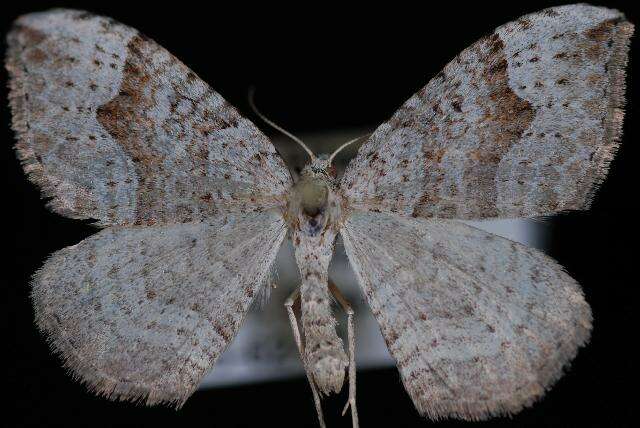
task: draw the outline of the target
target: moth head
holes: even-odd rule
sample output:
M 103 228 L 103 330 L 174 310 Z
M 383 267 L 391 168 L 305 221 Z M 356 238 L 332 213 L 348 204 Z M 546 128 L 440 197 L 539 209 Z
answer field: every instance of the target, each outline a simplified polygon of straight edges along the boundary
M 314 156 L 301 172 L 301 180 L 307 179 L 324 180 L 336 179 L 336 172 L 335 168 L 332 164 L 329 155 L 325 154 L 322 154 L 318 156 Z
M 368 135 L 360 136 L 348 141 L 340 146 L 331 154 L 322 154 L 318 156 L 315 155 L 304 146 L 310 156 L 310 161 L 302 171 L 301 176 L 322 178 L 330 180 L 336 178 L 336 169 L 333 162 L 338 153 L 350 145 L 360 140 L 365 137 L 367 137 L 371 134 L 366 134 Z

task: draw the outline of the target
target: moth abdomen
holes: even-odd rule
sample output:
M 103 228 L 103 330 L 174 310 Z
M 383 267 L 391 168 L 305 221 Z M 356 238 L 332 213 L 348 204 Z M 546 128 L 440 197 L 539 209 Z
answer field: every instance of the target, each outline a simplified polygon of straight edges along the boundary
M 315 381 L 320 391 L 324 394 L 337 393 L 341 390 L 344 380 L 345 370 L 348 365 L 348 360 L 344 350 L 342 341 L 336 332 L 336 321 L 331 309 L 331 301 L 329 293 L 327 275 L 308 275 L 301 287 L 301 299 L 302 321 L 305 339 L 305 358 Z

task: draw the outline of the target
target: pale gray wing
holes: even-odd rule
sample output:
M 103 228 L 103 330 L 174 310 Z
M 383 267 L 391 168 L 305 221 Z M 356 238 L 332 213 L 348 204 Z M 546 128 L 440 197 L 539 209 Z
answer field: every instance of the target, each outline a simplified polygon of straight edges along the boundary
M 179 406 L 191 395 L 201 380 L 236 334 L 251 303 L 262 287 L 287 230 L 281 215 L 273 212 L 220 215 L 201 223 L 173 225 L 110 227 L 77 244 L 54 253 L 34 277 L 32 297 L 38 326 L 72 373 L 95 392 L 113 399 L 142 401 L 147 404 L 170 403 Z
M 394 212 L 407 216 L 473 219 L 548 215 L 560 211 L 587 208 L 598 185 L 604 179 L 619 142 L 622 126 L 628 44 L 634 28 L 619 11 L 581 4 L 546 9 L 502 26 L 461 53 L 421 90 L 407 101 L 388 122 L 382 124 L 361 148 L 342 179 L 341 186 L 351 203 L 362 210 Z
M 266 136 L 182 63 L 161 47 L 135 30 L 110 19 L 72 10 L 54 10 L 20 17 L 9 34 L 6 64 L 10 77 L 10 102 L 13 114 L 13 126 L 18 138 L 17 153 L 29 178 L 41 188 L 52 210 L 67 217 L 97 220 L 100 225 L 160 224 L 197 221 L 216 213 L 221 209 L 249 211 L 279 204 L 291 181 L 285 165 Z
M 419 412 L 433 419 L 452 417 L 475 420 L 501 414 L 514 414 L 538 398 L 562 375 L 562 370 L 574 357 L 578 348 L 588 340 L 591 327 L 591 312 L 579 286 L 555 261 L 538 251 L 453 220 L 406 219 L 383 213 L 354 212 L 347 220 L 341 232 L 348 257 L 380 327 L 390 352 L 396 361 L 405 387 Z

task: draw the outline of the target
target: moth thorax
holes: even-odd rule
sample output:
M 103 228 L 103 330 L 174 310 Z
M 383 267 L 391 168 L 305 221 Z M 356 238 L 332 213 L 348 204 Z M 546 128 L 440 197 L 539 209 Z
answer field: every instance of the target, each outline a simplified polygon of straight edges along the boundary
M 308 217 L 315 217 L 323 212 L 327 204 L 328 196 L 328 188 L 326 183 L 321 180 L 315 179 L 307 179 L 299 182 L 298 185 L 298 189 L 300 197 L 300 202 L 302 210 Z

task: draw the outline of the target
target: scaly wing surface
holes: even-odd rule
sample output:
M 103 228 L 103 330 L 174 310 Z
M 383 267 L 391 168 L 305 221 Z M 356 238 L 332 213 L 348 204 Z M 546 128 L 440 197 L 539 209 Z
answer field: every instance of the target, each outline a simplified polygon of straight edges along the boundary
M 562 375 L 562 370 L 574 357 L 578 348 L 588 340 L 591 327 L 591 313 L 579 286 L 555 261 L 538 251 L 453 220 L 435 219 L 409 219 L 382 213 L 355 212 L 349 217 L 341 231 L 347 254 L 392 355 L 396 361 L 405 387 L 420 413 L 433 419 L 449 417 L 477 420 L 495 415 L 515 413 L 541 396 Z
M 110 227 L 72 246 L 54 253 L 34 277 L 32 296 L 38 325 L 67 368 L 93 391 L 113 399 L 138 400 L 147 404 L 170 403 L 179 406 L 188 398 L 236 334 L 248 309 L 262 286 L 286 233 L 286 227 L 279 213 L 226 214 L 200 223 L 173 225 Z
M 291 178 L 283 162 L 268 139 L 254 126 L 182 63 L 160 46 L 137 31 L 110 19 L 75 10 L 54 10 L 20 17 L 9 34 L 6 65 L 10 75 L 10 98 L 13 115 L 13 127 L 18 136 L 17 153 L 29 178 L 41 188 L 53 211 L 72 218 L 95 219 L 101 225 L 164 224 L 197 221 L 222 211 L 249 211 L 281 204 L 281 197 L 291 184 Z
M 581 4 L 552 8 L 528 15 L 500 27 L 462 52 L 420 91 L 408 100 L 389 121 L 381 125 L 361 148 L 344 175 L 341 186 L 352 205 L 364 210 L 397 213 L 405 216 L 474 219 L 501 217 L 506 218 L 548 215 L 561 211 L 587 209 L 598 184 L 604 179 L 619 142 L 623 117 L 626 66 L 629 40 L 634 27 L 619 11 Z

